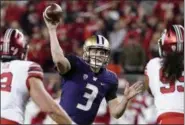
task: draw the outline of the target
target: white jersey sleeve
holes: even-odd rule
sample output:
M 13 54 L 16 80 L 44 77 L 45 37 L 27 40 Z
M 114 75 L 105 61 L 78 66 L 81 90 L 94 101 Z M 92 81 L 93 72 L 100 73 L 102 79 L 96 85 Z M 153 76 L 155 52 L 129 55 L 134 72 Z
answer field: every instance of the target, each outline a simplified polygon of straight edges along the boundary
M 171 84 L 171 82 L 168 82 L 163 76 L 162 72 L 161 59 L 159 58 L 153 58 L 155 59 L 150 60 L 145 69 L 145 75 L 147 75 L 149 79 L 149 87 L 154 97 L 155 107 L 156 105 L 157 111 L 157 116 L 158 116 L 163 113 L 168 112 L 176 112 L 183 113 L 184 111 L 184 75 L 178 80 L 176 80 L 174 84 Z M 175 98 L 175 102 L 174 100 Z
M 13 61 L 5 63 L 1 63 L 1 78 L 0 76 L 1 84 L 1 117 L 10 120 L 17 122 L 21 124 L 23 123 L 24 117 L 25 106 L 29 98 L 29 86 L 28 79 L 31 77 L 36 77 L 42 80 L 43 78 L 43 74 L 42 69 L 38 64 L 28 61 L 23 61 L 15 60 L 17 61 Z
M 35 63 L 31 63 L 29 66 L 27 73 L 28 74 L 26 84 L 27 84 L 27 88 L 30 89 L 29 82 L 28 84 L 28 79 L 31 77 L 40 78 L 38 79 L 43 80 L 43 71 L 41 67 L 39 67 L 41 66 Z

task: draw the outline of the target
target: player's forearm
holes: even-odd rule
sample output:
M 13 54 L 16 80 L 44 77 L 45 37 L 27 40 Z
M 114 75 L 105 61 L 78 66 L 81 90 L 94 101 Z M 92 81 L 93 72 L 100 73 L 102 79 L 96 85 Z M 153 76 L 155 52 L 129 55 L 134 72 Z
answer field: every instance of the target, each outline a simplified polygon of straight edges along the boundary
M 43 111 L 49 114 L 50 116 L 56 123 L 61 124 L 72 124 L 72 122 L 70 118 L 64 110 L 53 100 L 52 99 L 49 95 L 48 97 L 45 97 L 48 99 L 45 99 L 43 106 L 44 107 L 40 106 L 42 111 Z M 44 99 L 44 96 L 43 97 Z
M 65 58 L 62 48 L 61 48 L 58 40 L 57 37 L 56 29 L 51 29 L 49 30 L 50 40 L 51 52 L 53 61 L 57 67 L 57 68 L 61 74 L 65 73 L 66 72 L 70 69 L 70 65 L 67 59 Z
M 62 48 L 61 48 L 58 40 L 57 35 L 56 29 L 50 29 L 49 31 L 50 41 L 51 51 L 52 57 L 54 62 L 59 62 L 63 57 L 64 59 L 64 54 Z
M 53 108 L 53 112 L 49 113 L 50 116 L 56 123 L 61 124 L 72 124 L 72 121 L 65 111 L 57 105 L 56 104 Z
M 118 105 L 115 105 L 115 107 L 113 111 L 113 116 L 118 119 L 119 118 L 122 116 L 125 111 L 126 107 L 127 107 L 128 101 L 124 96 L 122 100 Z

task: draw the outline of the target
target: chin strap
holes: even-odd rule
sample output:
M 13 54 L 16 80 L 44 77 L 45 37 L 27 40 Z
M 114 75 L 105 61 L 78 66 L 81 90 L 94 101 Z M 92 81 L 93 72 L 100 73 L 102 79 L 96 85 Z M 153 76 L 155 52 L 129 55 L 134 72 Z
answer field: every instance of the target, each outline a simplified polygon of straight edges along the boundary
M 100 68 L 95 68 L 91 66 L 91 70 L 96 73 L 98 73 L 100 70 Z

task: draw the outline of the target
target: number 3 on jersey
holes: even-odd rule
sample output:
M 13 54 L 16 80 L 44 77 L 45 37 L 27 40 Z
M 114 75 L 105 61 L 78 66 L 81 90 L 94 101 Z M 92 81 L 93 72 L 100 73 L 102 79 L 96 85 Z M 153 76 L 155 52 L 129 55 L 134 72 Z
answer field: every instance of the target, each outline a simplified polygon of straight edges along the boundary
M 88 111 L 91 107 L 93 103 L 93 102 L 97 96 L 98 92 L 98 88 L 95 86 L 91 84 L 87 84 L 86 87 L 88 89 L 92 91 L 93 92 L 89 93 L 85 92 L 83 96 L 84 98 L 88 99 L 86 104 L 84 105 L 78 103 L 77 106 L 77 108 L 83 110 L 84 111 Z
M 10 92 L 11 90 L 11 85 L 13 76 L 11 72 L 8 72 L 0 74 L 0 81 L 1 87 L 1 91 L 5 91 Z
M 184 92 L 184 86 L 182 85 L 176 85 L 175 83 L 171 82 L 170 81 L 169 84 L 167 84 L 165 83 L 169 83 L 168 82 L 167 79 L 163 76 L 162 71 L 162 69 L 160 69 L 160 80 L 161 82 L 169 86 L 170 87 L 165 87 L 165 86 L 160 88 L 160 92 L 164 94 L 169 93 L 173 93 L 175 90 L 176 88 L 178 92 Z M 179 78 L 178 81 L 183 83 L 184 85 L 184 76 L 183 76 Z

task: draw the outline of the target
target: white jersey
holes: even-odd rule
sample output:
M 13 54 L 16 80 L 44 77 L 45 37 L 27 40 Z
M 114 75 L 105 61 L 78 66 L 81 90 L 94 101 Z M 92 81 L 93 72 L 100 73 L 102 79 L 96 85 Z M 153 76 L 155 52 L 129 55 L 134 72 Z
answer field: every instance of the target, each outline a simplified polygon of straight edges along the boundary
M 150 60 L 146 67 L 145 74 L 148 76 L 149 80 L 149 87 L 154 97 L 155 107 L 156 105 L 157 111 L 157 116 L 167 112 L 173 112 L 184 113 L 184 74 L 182 74 L 182 76 L 178 81 L 177 79 L 174 85 L 169 85 L 171 84 L 167 82 L 163 76 L 161 70 L 162 70 L 161 65 L 161 59 L 159 58 L 155 58 L 151 60 Z M 165 81 L 165 85 L 164 83 Z
M 1 118 L 4 118 L 9 120 L 14 121 L 20 124 L 22 124 L 24 119 L 24 116 L 25 106 L 29 98 L 29 89 L 28 78 L 31 77 L 36 77 L 42 79 L 43 77 L 43 73 L 41 67 L 37 64 L 30 61 L 24 61 L 17 60 L 13 61 L 4 63 L 0 62 L 1 64 L 0 85 L 1 83 Z

